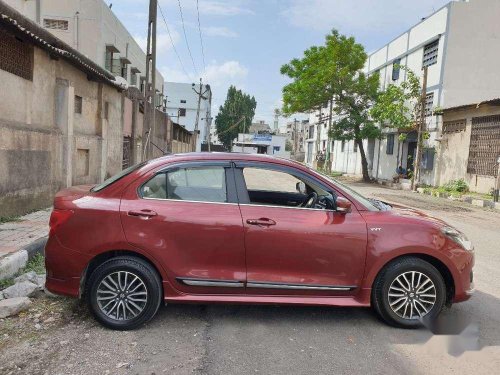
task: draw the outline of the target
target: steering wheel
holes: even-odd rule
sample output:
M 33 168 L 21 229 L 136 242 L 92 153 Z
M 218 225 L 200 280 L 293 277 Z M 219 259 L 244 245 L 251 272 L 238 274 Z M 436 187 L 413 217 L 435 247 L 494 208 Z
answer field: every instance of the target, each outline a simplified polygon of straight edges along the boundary
M 318 201 L 318 195 L 316 192 L 312 192 L 307 196 L 300 206 L 306 208 L 310 208 L 315 206 Z

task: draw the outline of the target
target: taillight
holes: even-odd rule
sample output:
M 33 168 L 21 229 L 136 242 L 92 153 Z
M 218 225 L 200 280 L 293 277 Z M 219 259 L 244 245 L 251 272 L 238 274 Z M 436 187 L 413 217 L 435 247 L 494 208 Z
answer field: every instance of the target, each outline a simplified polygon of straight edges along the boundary
M 50 229 L 49 234 L 49 235 L 53 235 L 58 227 L 65 223 L 72 215 L 75 211 L 71 210 L 54 209 L 51 214 L 49 224 Z

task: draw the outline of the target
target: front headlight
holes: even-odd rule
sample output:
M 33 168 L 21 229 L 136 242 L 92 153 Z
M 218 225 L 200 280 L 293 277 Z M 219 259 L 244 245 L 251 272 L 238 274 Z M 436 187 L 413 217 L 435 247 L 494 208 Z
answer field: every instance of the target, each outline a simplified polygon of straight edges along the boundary
M 471 251 L 475 250 L 471 242 L 467 238 L 464 234 L 454 228 L 450 227 L 444 227 L 441 229 L 442 233 L 466 250 Z

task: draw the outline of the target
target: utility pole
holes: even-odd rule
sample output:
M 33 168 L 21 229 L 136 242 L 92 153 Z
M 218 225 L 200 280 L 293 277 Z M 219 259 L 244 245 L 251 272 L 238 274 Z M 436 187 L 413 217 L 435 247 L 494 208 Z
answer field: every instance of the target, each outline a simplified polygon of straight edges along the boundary
M 298 143 L 298 138 L 297 125 L 298 121 L 295 117 L 294 120 L 294 122 L 293 135 L 294 142 L 293 151 L 295 157 L 297 153 Z
M 427 83 L 427 78 L 428 68 L 426 65 L 423 69 L 423 76 L 422 93 L 420 101 L 420 119 L 418 127 L 417 136 L 417 145 L 416 156 L 414 164 L 414 169 L 412 177 L 411 186 L 411 191 L 416 191 L 416 183 L 418 183 L 420 175 L 420 164 L 423 142 L 422 136 L 425 127 L 426 115 L 426 105 Z
M 146 140 L 143 146 L 143 161 L 153 157 L 153 153 L 150 144 L 152 134 L 156 134 L 155 129 L 156 121 L 155 123 L 156 111 L 155 107 L 156 85 L 156 46 L 157 16 L 157 0 L 150 0 L 149 5 L 148 36 L 147 42 L 146 65 L 145 99 L 144 106 L 144 119 L 143 130 Z
M 496 180 L 495 184 L 494 195 L 494 202 L 499 202 L 500 183 L 500 154 L 497 159 L 498 168 Z
M 194 92 L 198 95 L 198 100 L 196 118 L 194 130 L 198 137 L 199 125 L 201 104 L 201 99 L 205 100 L 208 98 L 204 96 L 210 90 L 210 86 L 206 85 L 207 87 L 205 91 L 203 91 L 203 87 L 202 78 L 200 78 L 199 89 L 198 91 L 196 90 L 194 82 L 192 85 L 192 88 Z

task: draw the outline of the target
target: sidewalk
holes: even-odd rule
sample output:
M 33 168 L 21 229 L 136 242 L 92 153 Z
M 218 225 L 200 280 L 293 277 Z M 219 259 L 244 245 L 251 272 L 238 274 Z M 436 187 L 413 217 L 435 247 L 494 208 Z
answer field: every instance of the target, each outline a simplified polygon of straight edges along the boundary
M 0 259 L 23 248 L 37 240 L 48 235 L 49 227 L 48 225 L 51 211 L 51 208 L 38 211 L 20 217 L 15 221 L 0 224 Z

